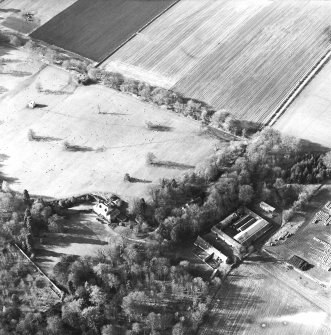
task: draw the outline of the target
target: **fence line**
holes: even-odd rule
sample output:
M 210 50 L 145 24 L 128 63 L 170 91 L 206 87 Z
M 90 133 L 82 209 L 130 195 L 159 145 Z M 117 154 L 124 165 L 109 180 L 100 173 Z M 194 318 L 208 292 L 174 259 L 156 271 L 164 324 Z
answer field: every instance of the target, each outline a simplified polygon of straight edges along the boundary
M 280 106 L 278 107 L 265 124 L 267 126 L 273 126 L 286 110 L 313 78 L 323 67 L 329 60 L 331 56 L 331 48 L 324 55 L 312 68 L 303 78 L 302 80 L 297 83 L 297 84 Z
M 20 252 L 37 270 L 51 285 L 51 289 L 60 297 L 58 298 L 62 298 L 64 293 L 48 276 L 37 266 L 35 262 L 33 262 L 29 256 L 15 243 L 13 244 Z

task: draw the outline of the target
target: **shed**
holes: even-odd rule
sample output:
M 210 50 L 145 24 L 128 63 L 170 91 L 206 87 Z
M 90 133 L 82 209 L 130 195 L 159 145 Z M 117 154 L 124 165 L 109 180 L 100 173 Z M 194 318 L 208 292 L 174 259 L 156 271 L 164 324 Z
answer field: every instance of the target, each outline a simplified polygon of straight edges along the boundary
M 36 107 L 36 102 L 33 100 L 31 100 L 28 104 L 28 108 L 33 109 Z
M 302 270 L 303 271 L 307 270 L 309 267 L 309 263 L 300 257 L 296 255 L 293 255 L 288 261 L 288 263 L 292 265 L 298 269 Z
M 260 201 L 259 207 L 264 211 L 268 213 L 274 213 L 275 209 L 275 208 L 266 203 L 262 201 L 261 203 Z
M 107 204 L 103 202 L 100 202 L 93 206 L 93 211 L 98 215 L 102 217 L 108 221 L 111 222 L 117 218 L 120 213 L 120 211 L 116 208 L 112 207 Z

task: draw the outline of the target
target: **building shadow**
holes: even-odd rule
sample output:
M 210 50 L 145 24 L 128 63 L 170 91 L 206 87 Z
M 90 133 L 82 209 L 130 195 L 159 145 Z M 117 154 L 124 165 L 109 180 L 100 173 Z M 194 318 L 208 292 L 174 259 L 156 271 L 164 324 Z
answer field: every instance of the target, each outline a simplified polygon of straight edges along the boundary
M 37 105 L 36 103 L 34 108 L 45 108 L 49 106 L 45 104 L 44 104 L 37 103 Z

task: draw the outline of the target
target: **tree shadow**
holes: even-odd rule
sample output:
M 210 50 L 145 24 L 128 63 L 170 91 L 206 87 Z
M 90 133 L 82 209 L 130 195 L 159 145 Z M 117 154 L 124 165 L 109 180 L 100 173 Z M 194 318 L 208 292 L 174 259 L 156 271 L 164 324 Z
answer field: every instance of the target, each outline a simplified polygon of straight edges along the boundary
M 47 244 L 45 244 L 49 246 L 53 245 L 60 246 L 65 246 L 69 245 L 73 243 L 78 244 L 82 244 L 99 245 L 101 246 L 109 244 L 107 242 L 95 239 L 96 238 L 91 238 L 83 236 L 82 235 L 81 233 L 78 233 L 74 234 L 60 234 L 56 237 L 52 237 L 52 239 L 47 240 Z
M 301 151 L 306 152 L 319 152 L 324 153 L 330 151 L 331 149 L 330 147 L 327 147 L 315 142 L 310 141 L 305 139 L 300 139 L 299 144 Z
M 41 142 L 45 142 L 60 141 L 63 139 L 49 136 L 40 136 L 34 135 L 33 138 L 34 141 Z
M 123 113 L 109 112 L 98 112 L 98 115 L 109 115 L 120 116 L 124 116 L 128 115 L 127 113 Z
M 32 74 L 31 72 L 23 71 L 18 71 L 12 70 L 14 71 L 5 72 L 1 72 L 2 75 L 9 75 L 15 77 L 22 77 L 31 76 Z
M 20 9 L 10 8 L 6 9 L 0 9 L 0 12 L 3 13 L 20 13 L 21 11 Z
M 213 302 L 213 306 L 208 315 L 204 323 L 199 329 L 203 328 L 203 333 L 207 333 L 211 335 L 219 334 L 219 330 L 222 329 L 222 334 L 230 335 L 235 334 L 240 334 L 255 322 L 257 316 L 253 313 L 252 306 L 256 306 L 264 302 L 262 299 L 254 294 L 254 288 L 246 287 L 244 288 L 236 284 L 237 280 L 242 279 L 243 276 L 230 275 L 223 283 Z
M 130 177 L 130 183 L 152 183 L 152 181 L 143 179 L 135 178 L 134 177 Z
M 1 184 L 4 180 L 5 181 L 9 183 L 13 183 L 18 181 L 18 178 L 12 177 L 10 177 L 4 174 L 1 170 L 4 164 L 2 163 L 9 158 L 9 156 L 5 154 L 0 154 L 0 182 Z
M 66 151 L 75 152 L 89 152 L 94 151 L 94 149 L 90 147 L 85 146 L 73 145 L 70 144 L 66 142 L 64 144 L 64 148 Z
M 163 167 L 165 168 L 182 170 L 193 169 L 195 168 L 195 166 L 181 163 L 179 163 L 171 161 L 155 161 L 157 162 L 153 162 L 151 165 L 159 167 Z
M 156 124 L 148 123 L 147 126 L 149 130 L 153 131 L 164 132 L 168 132 L 172 130 L 173 129 L 172 127 Z

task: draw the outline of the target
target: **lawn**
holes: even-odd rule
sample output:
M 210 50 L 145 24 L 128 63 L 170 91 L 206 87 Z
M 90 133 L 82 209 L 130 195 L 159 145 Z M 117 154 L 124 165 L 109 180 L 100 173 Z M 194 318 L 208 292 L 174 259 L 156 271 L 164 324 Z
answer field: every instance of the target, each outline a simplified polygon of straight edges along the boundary
M 330 96 L 331 78 L 331 60 L 324 67 L 300 94 L 299 96 L 279 119 L 273 127 L 280 131 L 290 135 L 300 137 L 309 141 L 320 144 L 328 148 L 331 148 L 331 137 L 330 133 L 331 123 L 331 100 Z
M 88 256 L 96 256 L 97 252 L 107 245 L 108 237 L 112 235 L 110 230 L 107 229 L 105 224 L 100 223 L 96 218 L 96 214 L 83 212 L 82 209 L 86 210 L 88 208 L 74 208 L 66 219 L 63 233 L 52 233 L 48 232 L 43 234 L 42 243 L 36 246 L 36 261 L 41 268 L 49 274 L 52 274 L 52 270 L 55 264 L 59 261 L 61 256 L 65 255 Z
M 38 60 L 34 58 L 27 52 L 25 50 L 13 47 L 7 44 L 0 44 L 0 97 L 5 93 L 14 89 L 19 88 L 21 84 L 27 80 L 32 77 L 43 67 L 43 63 Z
M 157 1 L 143 0 L 138 1 L 126 0 L 79 0 L 31 34 L 32 37 L 63 48 L 81 55 L 96 61 L 100 61 L 108 55 L 139 30 L 170 6 L 176 0 L 161 0 Z
M 200 123 L 141 101 L 134 97 L 97 85 L 86 87 L 76 87 L 67 71 L 48 66 L 39 73 L 21 84 L 20 88 L 9 91 L 0 103 L 1 137 L 0 141 L 1 153 L 9 157 L 2 162 L 2 173 L 14 182 L 10 185 L 14 190 L 21 191 L 28 189 L 30 193 L 57 198 L 94 191 L 118 193 L 125 198 L 140 196 L 146 197 L 150 186 L 158 182 L 160 178 L 170 178 L 177 177 L 188 171 L 192 171 L 193 167 L 213 153 L 214 147 L 220 141 L 200 134 Z M 146 164 L 146 157 L 148 152 L 153 152 L 158 160 L 173 163 L 172 165 L 150 166 Z M 149 130 L 146 125 L 147 121 L 168 127 L 166 131 L 161 132 Z M 63 145 L 65 141 L 79 148 L 75 151 L 65 151 Z M 35 141 L 28 141 L 28 129 L 33 130 L 39 138 Z M 32 110 L 25 107 L 30 100 L 35 100 L 39 106 Z M 124 173 L 129 173 L 131 177 L 135 178 L 135 182 L 130 183 L 123 180 Z
M 232 272 L 230 274 L 217 294 L 214 299 L 213 306 L 204 325 L 200 329 L 199 334 L 204 334 L 213 335 L 220 334 L 225 335 L 236 334 L 255 335 L 296 334 L 309 335 L 313 334 L 326 335 L 330 333 L 330 321 L 326 312 L 317 307 L 271 274 L 262 269 L 260 264 L 248 261 Z

